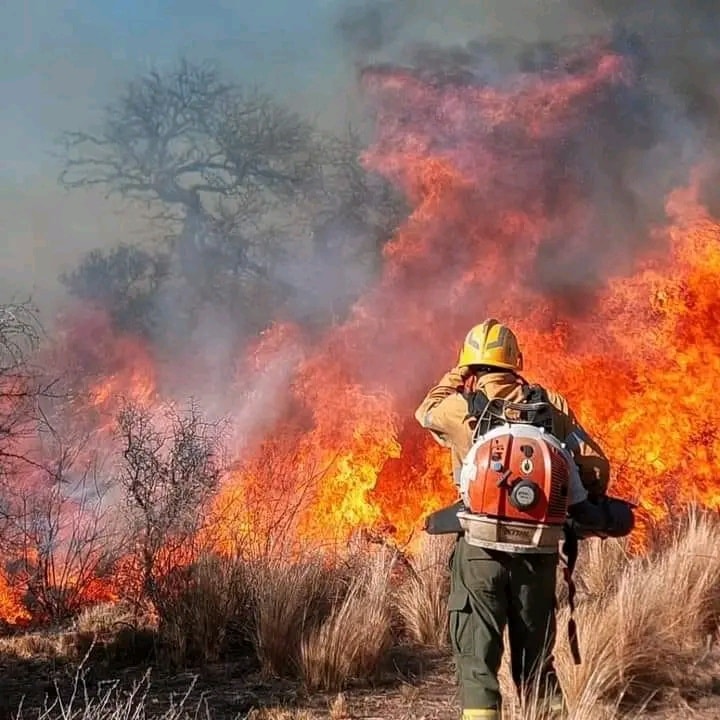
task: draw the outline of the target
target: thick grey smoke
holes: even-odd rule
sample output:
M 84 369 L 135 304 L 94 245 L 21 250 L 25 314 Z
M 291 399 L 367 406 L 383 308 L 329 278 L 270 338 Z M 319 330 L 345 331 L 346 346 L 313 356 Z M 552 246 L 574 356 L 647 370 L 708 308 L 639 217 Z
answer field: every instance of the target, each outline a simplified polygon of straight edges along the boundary
M 346 52 L 357 61 L 410 63 L 417 67 L 466 69 L 490 77 L 492 73 L 501 76 L 552 60 L 558 47 L 569 42 L 600 35 L 615 38 L 635 54 L 657 106 L 653 110 L 666 112 L 668 124 L 675 123 L 680 133 L 683 119 L 699 125 L 705 134 L 714 135 L 720 122 L 716 76 L 720 52 L 720 18 L 713 0 L 660 0 L 650 3 L 627 3 L 620 0 L 489 0 L 472 4 L 458 0 L 442 3 L 426 0 L 351 2 L 342 5 L 337 25 Z
M 562 287 L 570 274 L 577 288 L 568 287 L 569 296 L 591 286 L 609 272 L 603 256 L 613 249 L 613 271 L 623 255 L 629 267 L 650 226 L 663 219 L 666 192 L 684 181 L 695 162 L 712 156 L 720 136 L 716 74 L 720 52 L 720 24 L 711 2 L 667 0 L 639 5 L 620 2 L 501 0 L 471 3 L 460 0 L 344 0 L 307 2 L 300 13 L 296 4 L 276 0 L 257 15 L 247 3 L 232 11 L 221 4 L 203 5 L 202 21 L 196 12 L 200 6 L 184 0 L 175 4 L 172 22 L 157 16 L 153 20 L 166 31 L 162 40 L 133 40 L 140 51 L 113 62 L 95 47 L 91 52 L 70 30 L 61 13 L 44 20 L 48 37 L 59 27 L 67 58 L 53 78 L 66 96 L 55 122 L 51 113 L 43 115 L 43 131 L 35 134 L 43 159 L 22 183 L 8 180 L 2 207 L 6 284 L 27 285 L 36 295 L 52 287 L 47 306 L 52 315 L 60 299 L 56 276 L 72 268 L 81 253 L 93 247 L 112 247 L 119 241 L 148 240 L 154 233 L 137 208 L 106 199 L 100 194 L 63 194 L 52 185 L 57 169 L 49 155 L 54 135 L 64 129 L 90 129 L 101 107 L 118 93 L 123 83 L 152 67 L 166 68 L 184 51 L 191 59 L 216 58 L 228 78 L 246 84 L 258 83 L 325 130 L 340 133 L 351 120 L 368 140 L 373 134 L 359 77 L 361 68 L 382 63 L 407 67 L 432 82 L 501 85 L 518 72 L 533 72 L 553 66 L 566 46 L 600 35 L 632 61 L 639 79 L 631 89 L 608 96 L 596 118 L 566 140 L 565 152 L 549 165 L 542 191 L 549 209 L 563 201 L 552 188 L 571 173 L 603 222 L 594 223 L 582 245 L 594 252 L 564 259 L 566 240 L 560 225 L 556 241 L 547 243 L 539 260 L 540 277 L 552 288 Z M 359 232 L 344 210 L 326 226 L 328 252 L 321 255 L 278 260 L 279 276 L 296 293 L 292 305 L 303 322 L 341 317 L 334 307 L 361 293 L 375 271 L 367 257 L 331 251 L 338 237 L 355 238 Z M 186 341 L 202 345 L 209 374 L 218 375 L 234 354 L 223 328 L 238 317 L 211 309 L 201 311 L 199 326 Z M 167 292 L 158 313 L 166 328 L 174 328 L 178 307 Z M 717 183 L 705 184 L 706 201 L 720 207 Z M 95 78 L 87 72 L 88 58 L 94 58 Z M 232 29 L 233 22 L 245 19 L 243 30 Z M 52 98 L 52 84 L 46 79 L 43 89 Z
M 2 236 L 5 244 L 4 287 L 47 295 L 51 308 L 59 299 L 56 275 L 71 268 L 83 251 L 140 236 L 143 220 L 99 194 L 67 196 L 53 187 L 57 169 L 50 154 L 54 137 L 60 130 L 87 127 L 96 119 L 98 110 L 119 90 L 121 83 L 154 66 L 163 67 L 187 50 L 191 56 L 218 58 L 230 77 L 264 86 L 306 114 L 320 119 L 324 127 L 338 131 L 349 119 L 366 129 L 362 99 L 356 85 L 357 68 L 372 62 L 404 62 L 463 66 L 479 45 L 495 44 L 495 50 L 483 54 L 484 72 L 502 75 L 537 59 L 564 38 L 622 31 L 639 36 L 645 56 L 647 81 L 653 92 L 654 122 L 662 124 L 660 138 L 624 178 L 633 191 L 655 195 L 659 172 L 670 185 L 689 161 L 718 136 L 716 74 L 720 52 L 718 18 L 714 2 L 665 0 L 651 3 L 626 3 L 619 0 L 567 1 L 496 0 L 473 3 L 456 0 L 344 0 L 307 2 L 300 14 L 283 0 L 274 0 L 262 13 L 242 2 L 232 10 L 220 3 L 207 5 L 175 0 L 172 19 L 153 16 L 146 26 L 162 28 L 162 34 L 136 35 L 132 42 L 114 30 L 114 25 L 141 26 L 142 12 L 129 9 L 123 18 L 96 12 L 89 15 L 61 7 L 48 14 L 43 3 L 21 3 L 17 0 L 4 5 L 3 25 L 12 36 L 34 38 L 38 42 L 10 45 L 4 50 L 6 88 L 0 124 L 3 134 Z M 655 175 L 656 182 L 640 189 L 638 172 L 644 181 Z M 709 200 L 716 201 L 708 184 Z
M 414 0 L 368 0 L 364 2 L 355 2 L 344 7 L 337 22 L 337 28 L 343 41 L 352 51 L 361 55 L 380 50 L 392 43 L 399 35 L 403 27 L 418 9 L 418 3 Z

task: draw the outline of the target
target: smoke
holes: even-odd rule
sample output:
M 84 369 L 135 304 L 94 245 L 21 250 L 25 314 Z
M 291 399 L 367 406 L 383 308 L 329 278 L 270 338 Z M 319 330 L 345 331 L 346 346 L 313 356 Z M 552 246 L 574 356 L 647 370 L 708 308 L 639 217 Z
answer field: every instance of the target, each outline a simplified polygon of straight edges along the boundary
M 366 5 L 364 15 L 352 6 L 339 23 L 343 36 L 370 72 L 408 72 L 429 88 L 479 88 L 508 89 L 530 75 L 562 71 L 571 75 L 583 71 L 583 48 L 598 40 L 627 60 L 632 82 L 617 85 L 591 101 L 592 113 L 583 117 L 581 123 L 547 144 L 520 138 L 509 121 L 483 139 L 483 147 L 496 154 L 506 152 L 507 166 L 492 166 L 497 187 L 475 199 L 480 205 L 514 197 L 516 207 L 540 195 L 549 215 L 557 218 L 556 237 L 546 236 L 537 255 L 534 281 L 547 290 L 566 294 L 568 311 L 584 308 L 594 289 L 609 276 L 631 270 L 639 252 L 654 240 L 653 229 L 664 222 L 666 193 L 688 180 L 691 169 L 700 162 L 712 164 L 719 137 L 718 87 L 714 78 L 720 54 L 720 24 L 713 3 L 666 0 L 651 5 L 616 2 L 515 2 L 452 3 L 412 3 L 412 12 L 402 13 L 398 4 L 378 2 Z M 413 106 L 409 96 L 394 100 L 385 94 L 377 103 L 385 122 L 402 122 L 436 136 L 432 151 L 450 157 L 461 145 L 477 141 L 467 135 L 487 132 L 469 120 L 466 127 L 444 128 Z M 702 199 L 714 210 L 720 205 L 716 170 L 703 185 Z M 567 194 L 587 205 L 587 218 L 581 223 L 568 215 Z
M 397 38 L 407 21 L 416 11 L 418 4 L 415 0 L 370 0 L 366 2 L 355 2 L 343 8 L 336 24 L 337 29 L 343 41 L 352 52 L 362 56 L 374 51 L 380 50 L 390 44 Z
M 52 287 L 48 305 L 56 304 L 58 271 L 70 269 L 82 252 L 93 246 L 109 247 L 127 238 L 127 218 L 113 214 L 119 210 L 98 193 L 92 200 L 71 198 L 52 186 L 58 170 L 50 156 L 53 138 L 60 130 L 87 127 L 97 116 L 97 110 L 119 90 L 120 83 L 153 66 L 163 66 L 194 44 L 193 56 L 218 58 L 231 77 L 264 86 L 305 113 L 320 118 L 324 126 L 338 131 L 349 120 L 363 124 L 363 103 L 355 81 L 358 65 L 390 61 L 497 79 L 552 59 L 556 44 L 565 39 L 612 32 L 641 40 L 645 78 L 651 91 L 651 147 L 630 163 L 630 151 L 625 151 L 626 167 L 620 178 L 626 199 L 621 214 L 626 218 L 645 213 L 654 217 L 649 199 L 684 173 L 685 168 L 718 134 L 717 92 L 714 79 L 720 50 L 718 21 L 713 2 L 664 0 L 650 4 L 600 0 L 557 1 L 499 0 L 477 3 L 418 0 L 354 0 L 304 3 L 302 12 L 283 13 L 293 5 L 276 0 L 263 13 L 241 3 L 234 11 L 219 3 L 203 4 L 176 0 L 165 17 L 159 10 L 129 9 L 118 15 L 59 7 L 50 14 L 42 3 L 4 4 L 2 22 L 16 40 L 6 48 L 1 150 L 6 172 L 2 197 L 3 237 L 10 250 L 2 278 L 11 283 L 21 270 L 24 282 L 37 293 Z M 59 215 L 55 226 L 27 230 L 34 217 Z M 607 145 L 586 153 L 594 157 L 624 154 Z M 618 179 L 607 166 L 595 176 L 614 186 Z M 587 133 L 586 145 L 609 141 Z M 623 129 L 632 130 L 633 121 L 627 121 L 616 131 L 624 142 Z M 707 184 L 708 201 L 718 202 L 711 183 Z M 146 35 L 117 29 L 148 27 Z M 161 40 L 151 29 L 160 27 L 164 29 Z M 636 201 L 635 193 L 649 196 Z M 247 29 L 237 30 L 241 20 Z
M 84 250 L 152 237 L 154 232 L 136 208 L 105 199 L 101 193 L 64 194 L 53 185 L 58 168 L 50 156 L 54 136 L 63 129 L 88 129 L 125 82 L 152 67 L 167 67 L 184 51 L 193 59 L 216 58 L 230 80 L 260 85 L 326 130 L 340 133 L 349 120 L 360 127 L 369 143 L 379 130 L 368 119 L 368 110 L 377 111 L 361 79 L 363 69 L 405 68 L 426 85 L 438 88 L 487 87 L 501 90 L 521 78 L 555 70 L 563 62 L 567 73 L 577 72 L 567 54 L 598 36 L 627 60 L 635 79 L 594 99 L 593 111 L 562 138 L 533 142 L 519 139 L 511 122 L 481 140 L 494 154 L 506 153 L 509 162 L 492 177 L 495 187 L 472 196 L 479 209 L 502 193 L 512 196 L 516 205 L 538 200 L 556 221 L 536 255 L 532 280 L 540 289 L 565 294 L 568 310 L 578 311 L 609 274 L 630 270 L 637 256 L 652 240 L 651 229 L 663 220 L 666 192 L 685 181 L 691 168 L 700 160 L 711 163 L 720 135 L 715 69 L 719 59 L 720 24 L 711 2 L 667 0 L 642 5 L 619 2 L 499 0 L 477 3 L 419 0 L 317 1 L 300 4 L 276 0 L 261 11 L 247 3 L 230 10 L 224 3 L 200 4 L 179 0 L 171 5 L 172 19 L 153 8 L 128 10 L 131 28 L 147 27 L 147 33 L 117 33 L 129 18 L 97 11 L 67 19 L 61 11 L 45 16 L 40 5 L 23 4 L 29 37 L 55 39 L 40 52 L 19 41 L 7 51 L 6 74 L 17 73 L 5 90 L 2 152 L 11 165 L 24 166 L 22 184 L 7 173 L 0 209 L 5 247 L 4 286 L 46 294 L 45 308 L 53 314 L 61 298 L 56 275 L 73 267 Z M 359 296 L 373 276 L 368 258 L 329 251 L 315 258 L 278 258 L 278 276 L 296 295 L 294 311 L 303 322 L 338 318 L 349 299 Z M 202 348 L 203 372 L 221 381 L 235 354 L 225 328 L 238 317 L 209 308 L 199 313 L 199 323 L 186 345 Z M 468 138 L 458 126 L 444 135 L 436 133 L 434 149 L 449 156 Z M 330 239 L 351 238 L 349 245 L 362 244 L 355 224 L 343 214 L 330 227 Z M 174 296 L 165 293 L 159 313 L 166 330 L 182 326 Z M 720 211 L 719 169 L 703 186 L 703 200 Z M 579 197 L 592 216 L 581 222 L 569 213 Z M 452 306 L 439 287 L 425 289 L 426 298 Z M 395 115 L 419 121 L 401 99 Z M 10 14 L 19 8 L 19 0 L 0 11 L 10 28 Z M 32 66 L 41 60 L 54 71 L 40 75 Z M 457 272 L 461 259 L 445 263 L 443 272 Z M 470 122 L 464 132 L 483 133 Z

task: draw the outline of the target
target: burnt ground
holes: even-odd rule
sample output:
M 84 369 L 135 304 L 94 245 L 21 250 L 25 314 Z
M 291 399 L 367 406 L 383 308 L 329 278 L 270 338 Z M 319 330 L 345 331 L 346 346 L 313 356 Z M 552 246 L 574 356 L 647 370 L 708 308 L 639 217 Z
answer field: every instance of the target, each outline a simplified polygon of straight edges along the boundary
M 453 666 L 449 654 L 443 650 L 415 650 L 411 652 L 398 651 L 375 683 L 346 689 L 340 702 L 337 693 L 307 693 L 300 682 L 265 677 L 246 659 L 172 672 L 153 667 L 145 663 L 121 669 L 103 653 L 93 660 L 92 656 L 82 667 L 82 683 L 77 683 L 79 665 L 62 660 L 21 658 L 0 655 L 0 720 L 14 718 L 22 702 L 24 718 L 35 718 L 46 700 L 61 695 L 67 703 L 75 686 L 92 697 L 116 688 L 118 693 L 129 693 L 136 684 L 141 686 L 140 696 L 145 695 L 147 716 L 160 716 L 185 696 L 192 687 L 183 705 L 192 717 L 200 706 L 200 716 L 221 720 L 245 718 L 260 709 L 259 717 L 271 720 L 297 717 L 308 718 L 423 718 L 427 720 L 454 717 L 456 712 Z M 271 712 L 283 709 L 288 713 Z
M 85 663 L 80 695 L 87 691 L 90 697 L 115 689 L 120 694 L 129 693 L 138 682 L 142 688 L 137 697 L 145 697 L 145 717 L 160 717 L 187 694 L 184 704 L 188 717 L 217 719 L 304 720 L 327 718 L 333 720 L 443 720 L 459 717 L 452 659 L 447 651 L 414 649 L 411 655 L 397 655 L 385 675 L 373 685 L 345 689 L 341 698 L 335 693 L 306 693 L 300 683 L 265 678 L 244 660 L 173 672 L 163 671 L 144 664 L 119 669 L 104 661 Z M 22 700 L 24 718 L 37 718 L 44 701 L 60 694 L 66 700 L 71 696 L 77 673 L 77 664 L 59 661 L 0 656 L 0 720 L 15 718 Z M 708 720 L 720 718 L 720 662 L 716 662 L 705 689 L 690 695 L 677 689 L 665 694 L 662 706 L 633 716 L 650 720 L 668 720 L 678 718 Z

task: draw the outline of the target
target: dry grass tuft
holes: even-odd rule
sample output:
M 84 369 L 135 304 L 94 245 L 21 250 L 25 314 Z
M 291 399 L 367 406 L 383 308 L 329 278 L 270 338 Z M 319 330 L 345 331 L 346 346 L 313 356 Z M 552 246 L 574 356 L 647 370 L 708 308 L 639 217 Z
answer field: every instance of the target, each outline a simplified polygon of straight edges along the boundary
M 228 644 L 229 636 L 238 628 L 246 628 L 250 620 L 251 579 L 247 565 L 241 561 L 206 553 L 190 566 L 179 571 L 165 581 L 166 585 L 163 589 L 159 626 L 158 631 L 161 651 L 166 660 L 176 667 L 191 663 L 202 663 L 216 661 Z M 234 638 L 239 643 L 243 638 Z
M 448 621 L 446 608 L 449 585 L 449 571 L 448 562 L 455 540 L 455 536 L 440 536 L 424 535 L 418 555 L 410 560 L 411 570 L 410 576 L 395 592 L 395 606 L 412 641 L 426 646 L 441 647 L 447 645 Z
M 22 660 L 47 660 L 76 659 L 76 655 L 73 640 L 67 633 L 49 632 L 43 633 L 40 632 L 0 638 L 0 656 Z
M 136 618 L 130 606 L 121 602 L 105 602 L 87 607 L 80 612 L 73 624 L 74 629 L 82 633 L 89 633 L 106 634 L 117 630 L 120 625 L 135 626 Z
M 580 555 L 578 559 L 576 574 L 576 582 L 578 590 L 583 600 L 606 598 L 617 590 L 617 585 L 631 558 L 627 548 L 627 543 L 625 539 L 611 539 L 601 540 L 596 537 L 580 542 Z M 561 581 L 560 586 L 562 592 L 566 590 L 565 583 Z
M 694 670 L 705 649 L 708 633 L 716 629 L 720 607 L 720 522 L 713 516 L 691 512 L 679 528 L 667 536 L 666 544 L 647 557 L 638 557 L 625 563 L 614 582 L 615 591 L 588 600 L 579 607 L 577 614 L 583 663 L 579 666 L 572 665 L 565 633 L 566 609 L 559 616 L 559 638 L 556 652 L 558 671 L 574 718 L 582 709 L 606 703 L 615 706 L 642 705 L 668 688 L 682 685 L 686 690 L 693 685 Z M 611 544 L 606 551 L 616 553 Z M 605 563 L 612 566 L 612 558 Z
M 329 709 L 329 716 L 330 720 L 351 720 L 351 716 L 349 710 L 346 698 L 343 693 L 339 693 L 330 704 Z
M 320 625 L 329 613 L 335 599 L 342 591 L 342 582 L 334 566 L 315 558 L 290 563 L 282 560 L 266 561 L 255 567 L 252 589 L 253 593 L 254 633 L 253 639 L 255 650 L 263 671 L 267 676 L 296 677 L 302 675 L 301 660 L 301 650 L 304 638 L 309 629 Z
M 388 551 L 382 550 L 377 553 L 361 571 L 352 578 L 344 596 L 336 600 L 327 617 L 317 628 L 312 628 L 302 641 L 301 654 L 302 677 L 309 689 L 334 690 L 342 689 L 353 679 L 366 679 L 376 675 L 392 644 L 390 605 L 388 601 L 389 581 L 394 559 Z
M 619 712 L 619 700 L 614 702 L 599 700 L 597 695 L 592 690 L 578 699 L 572 708 L 572 712 L 566 712 L 560 715 L 551 706 L 548 700 L 542 697 L 538 683 L 531 689 L 527 698 L 522 701 L 518 698 L 511 677 L 508 659 L 504 657 L 500 675 L 500 683 L 503 700 L 503 720 L 562 720 L 619 720 L 632 720 L 635 714 Z

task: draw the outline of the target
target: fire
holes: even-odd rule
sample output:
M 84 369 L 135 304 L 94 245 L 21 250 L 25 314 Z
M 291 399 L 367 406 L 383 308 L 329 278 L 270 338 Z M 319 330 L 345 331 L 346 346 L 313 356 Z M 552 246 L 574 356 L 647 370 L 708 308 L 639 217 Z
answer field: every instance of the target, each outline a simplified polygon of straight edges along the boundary
M 548 366 L 543 374 L 549 382 L 568 388 L 585 423 L 602 440 L 616 468 L 615 490 L 639 498 L 644 508 L 656 516 L 664 514 L 671 504 L 696 502 L 713 509 L 720 509 L 720 485 L 716 471 L 720 441 L 718 430 L 719 411 L 713 399 L 720 388 L 717 378 L 719 335 L 714 318 L 720 306 L 720 225 L 697 203 L 697 181 L 688 188 L 674 192 L 666 203 L 671 225 L 666 231 L 667 253 L 642 261 L 635 276 L 610 280 L 606 292 L 599 297 L 590 329 L 592 334 L 580 346 L 560 341 L 554 351 L 567 359 L 565 366 Z M 543 339 L 536 336 L 533 352 L 538 353 Z M 602 356 L 591 347 L 602 348 Z
M 31 614 L 24 605 L 22 601 L 22 591 L 15 585 L 10 583 L 4 572 L 0 574 L 0 620 L 8 625 L 23 626 L 27 625 L 32 618 Z
M 58 390 L 79 398 L 75 420 L 84 421 L 87 430 L 101 431 L 107 436 L 112 435 L 112 419 L 124 399 L 150 406 L 158 400 L 156 365 L 151 351 L 141 339 L 115 331 L 107 313 L 97 308 L 74 307 L 61 318 L 51 344 L 43 353 L 43 363 L 63 373 L 63 386 Z
M 605 217 L 584 182 L 586 168 L 566 151 L 569 143 L 582 144 L 584 129 L 636 83 L 631 63 L 598 43 L 571 57 L 555 71 L 517 76 L 501 87 L 451 82 L 401 68 L 368 68 L 362 79 L 377 112 L 377 134 L 362 161 L 403 188 L 413 212 L 385 249 L 383 275 L 354 305 L 349 317 L 317 338 L 290 324 L 276 324 L 238 359 L 237 376 L 229 388 L 232 464 L 213 502 L 198 544 L 224 552 L 276 552 L 323 544 L 341 547 L 357 530 L 378 530 L 404 544 L 417 535 L 425 514 L 454 500 L 447 453 L 416 424 L 412 413 L 430 385 L 455 363 L 459 342 L 469 327 L 492 315 L 514 326 L 524 350 L 528 376 L 565 394 L 586 429 L 598 438 L 613 462 L 612 492 L 640 502 L 647 515 L 661 518 L 672 506 L 695 501 L 720 510 L 720 481 L 715 471 L 720 454 L 720 333 L 716 320 L 720 305 L 720 225 L 697 200 L 701 173 L 665 198 L 668 221 L 634 239 L 632 253 L 604 233 Z M 115 335 L 105 318 L 89 312 L 72 325 L 63 347 L 79 366 L 93 368 L 94 410 L 111 411 L 120 395 L 151 405 L 158 401 L 161 370 L 140 340 Z M 0 614 L 7 619 L 24 617 L 18 597 L 0 585 Z M 588 267 L 603 281 L 588 283 Z

